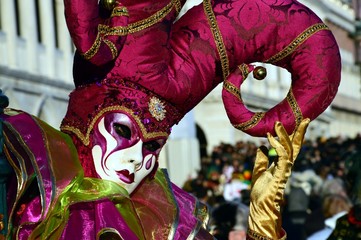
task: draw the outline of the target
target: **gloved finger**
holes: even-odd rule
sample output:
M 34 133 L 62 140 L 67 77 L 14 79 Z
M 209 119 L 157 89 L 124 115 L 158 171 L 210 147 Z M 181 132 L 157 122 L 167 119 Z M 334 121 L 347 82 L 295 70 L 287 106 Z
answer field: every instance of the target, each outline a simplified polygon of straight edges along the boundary
M 291 173 L 291 171 L 293 164 L 293 160 L 284 147 L 281 143 L 276 140 L 273 136 L 269 134 L 268 139 L 270 143 L 275 149 L 279 157 L 277 162 L 275 162 L 275 168 L 273 174 L 274 177 L 276 181 L 277 182 L 281 185 L 286 183 Z M 291 144 L 290 141 L 283 141 L 285 142 Z M 287 146 L 287 143 L 286 146 L 287 148 L 291 148 L 293 147 Z M 283 187 L 281 186 L 276 186 L 279 187 Z M 288 139 L 288 135 L 286 135 L 287 137 Z
M 275 150 L 279 158 L 281 158 L 289 156 L 289 152 L 290 150 L 287 151 L 283 145 L 278 141 L 277 141 L 275 137 L 274 137 L 269 133 L 267 133 L 267 137 L 270 144 Z M 287 148 L 290 149 L 290 147 L 286 145 Z M 291 144 L 289 141 L 289 145 Z M 283 142 L 285 143 L 284 139 Z M 287 135 L 286 135 L 287 137 L 289 136 Z
M 267 170 L 269 162 L 268 157 L 268 149 L 264 146 L 262 146 L 257 149 L 256 158 L 256 160 L 254 166 L 252 176 L 252 187 L 254 183 L 258 179 L 261 174 Z
M 279 141 L 283 147 L 286 151 L 289 156 L 292 156 L 292 150 L 293 152 L 292 145 L 292 144 L 289 136 L 287 132 L 281 122 L 276 122 L 275 125 L 275 131 L 279 139 Z
M 305 134 L 308 126 L 310 122 L 310 119 L 306 118 L 307 119 L 303 119 L 298 127 L 295 131 L 291 139 L 292 139 L 293 155 L 293 159 L 294 161 L 297 157 L 299 153 L 303 143 Z

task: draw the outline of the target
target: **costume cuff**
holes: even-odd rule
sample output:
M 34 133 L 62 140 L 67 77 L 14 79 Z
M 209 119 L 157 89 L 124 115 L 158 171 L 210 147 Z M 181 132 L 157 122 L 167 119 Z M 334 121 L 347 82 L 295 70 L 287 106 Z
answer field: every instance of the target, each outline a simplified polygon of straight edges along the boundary
M 281 238 L 277 239 L 274 239 L 270 237 L 266 236 L 264 236 L 250 229 L 248 229 L 247 232 L 247 240 L 286 240 L 287 236 L 287 235 L 284 229 L 281 229 L 281 235 L 280 233 Z

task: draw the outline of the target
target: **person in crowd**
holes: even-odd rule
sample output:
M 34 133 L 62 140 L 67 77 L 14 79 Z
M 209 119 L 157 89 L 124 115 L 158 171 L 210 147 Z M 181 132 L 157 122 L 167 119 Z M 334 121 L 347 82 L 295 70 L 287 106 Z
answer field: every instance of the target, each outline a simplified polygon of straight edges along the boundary
M 361 160 L 361 154 L 360 149 L 353 149 L 345 159 L 345 176 L 346 188 L 352 204 L 352 208 L 347 212 L 349 213 L 341 215 L 336 221 L 336 225 L 334 229 L 330 235 L 327 239 L 331 240 L 342 239 L 361 239 Z
M 67 112 L 58 131 L 37 118 L 19 110 L 5 109 L 2 115 L 5 157 L 13 171 L 9 176 L 6 196 L 8 223 L 3 228 L 6 238 L 31 239 L 214 239 L 204 227 L 208 216 L 206 208 L 195 198 L 171 183 L 166 172 L 158 168 L 158 156 L 174 126 L 218 84 L 223 83 L 222 97 L 227 114 L 233 126 L 253 136 L 266 137 L 277 153 L 277 160 L 270 165 L 265 147 L 258 148 L 252 179 L 247 237 L 251 239 L 267 238 L 284 239 L 287 235 L 282 229 L 280 212 L 283 201 L 283 192 L 294 162 L 300 150 L 308 123 L 326 109 L 336 94 L 340 79 L 340 58 L 336 41 L 327 26 L 308 8 L 294 0 L 278 2 L 270 1 L 204 1 L 175 21 L 185 1 L 128 1 L 64 0 L 66 21 L 76 49 L 74 60 L 74 90 L 70 95 Z M 254 67 L 253 62 L 270 63 L 287 69 L 292 75 L 291 89 L 283 101 L 267 112 L 252 112 L 246 108 L 240 94 L 240 85 L 252 71 L 257 79 L 265 78 L 263 69 Z
M 328 195 L 324 197 L 322 206 L 323 214 L 325 220 L 324 222 L 325 228 L 314 233 L 306 239 L 311 240 L 325 240 L 330 236 L 332 232 L 335 228 L 337 219 L 344 215 L 346 215 L 349 210 L 350 210 L 351 206 L 350 200 L 346 197 L 342 195 L 336 194 L 331 194 L 333 195 Z
M 218 240 L 246 240 L 248 226 L 249 208 L 248 206 L 238 202 L 225 202 L 213 210 L 211 215 L 210 222 L 210 227 L 212 235 Z

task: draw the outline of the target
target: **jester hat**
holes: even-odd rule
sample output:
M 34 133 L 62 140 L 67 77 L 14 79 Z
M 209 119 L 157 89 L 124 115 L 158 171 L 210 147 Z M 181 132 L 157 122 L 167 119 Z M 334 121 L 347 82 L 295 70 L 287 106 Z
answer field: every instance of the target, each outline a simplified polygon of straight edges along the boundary
M 175 22 L 185 0 L 140 1 L 126 0 L 114 1 L 106 11 L 99 5 L 97 0 L 64 0 L 67 25 L 77 50 L 74 61 L 74 80 L 76 88 L 70 95 L 68 110 L 61 126 L 62 131 L 77 135 L 85 145 L 89 145 L 89 135 L 100 116 L 110 111 L 122 111 L 134 117 L 143 133 L 148 138 L 168 135 L 173 125 L 178 123 L 182 117 L 207 96 L 218 84 L 223 83 L 222 97 L 227 114 L 233 126 L 253 136 L 265 136 L 267 132 L 274 134 L 274 121 L 281 121 L 290 134 L 303 118 L 315 119 L 329 106 L 336 94 L 340 80 L 341 64 L 338 46 L 330 30 L 309 8 L 294 0 L 205 0 L 199 5 L 192 8 Z M 290 71 L 292 78 L 291 87 L 285 99 L 266 112 L 253 112 L 247 109 L 241 97 L 240 88 L 243 81 L 254 68 L 251 64 L 257 62 L 269 63 Z

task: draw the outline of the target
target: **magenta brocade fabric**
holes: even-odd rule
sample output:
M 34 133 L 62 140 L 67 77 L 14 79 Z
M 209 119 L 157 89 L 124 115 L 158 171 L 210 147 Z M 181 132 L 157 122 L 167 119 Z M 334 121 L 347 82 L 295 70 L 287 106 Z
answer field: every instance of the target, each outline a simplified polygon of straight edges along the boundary
M 78 138 L 82 140 L 83 144 L 87 145 L 91 142 L 90 134 L 95 124 L 105 113 L 114 112 L 123 112 L 136 121 L 139 128 L 142 133 L 143 140 L 149 140 L 158 137 L 168 137 L 171 131 L 171 127 L 180 120 L 182 116 L 175 107 L 163 100 L 159 99 L 163 109 L 164 118 L 160 119 L 156 119 L 149 111 L 149 104 L 152 98 L 158 96 L 139 85 L 129 80 L 117 79 L 104 79 L 103 81 L 78 87 L 76 91 L 73 91 L 70 95 L 70 99 L 68 108 L 68 112 L 62 123 L 62 130 L 75 133 Z M 77 131 L 72 131 L 75 126 Z
M 265 136 L 265 132 L 273 132 L 274 122 L 281 121 L 289 133 L 302 118 L 314 119 L 328 107 L 336 94 L 340 80 L 340 57 L 337 44 L 331 32 L 311 10 L 297 1 L 291 0 L 257 0 L 253 1 L 243 0 L 206 1 L 193 8 L 172 25 L 172 20 L 176 15 L 176 1 L 148 2 L 133 4 L 127 1 L 118 1 L 129 10 L 128 23 L 123 23 L 133 31 L 123 36 L 122 44 L 114 61 L 107 65 L 94 63 L 93 68 L 85 68 L 79 59 L 74 62 L 74 80 L 77 86 L 94 81 L 105 79 L 127 79 L 140 84 L 176 107 L 183 116 L 201 101 L 208 93 L 229 76 L 233 78 L 238 65 L 256 62 L 267 62 L 287 69 L 292 74 L 292 86 L 290 97 L 269 111 L 258 121 L 253 113 L 247 110 L 242 102 L 236 102 L 226 95 L 224 101 L 227 113 L 233 125 L 246 124 L 250 123 L 250 128 L 243 130 L 254 136 Z M 76 23 L 72 24 L 73 15 L 68 15 L 67 19 L 70 30 L 75 41 L 80 43 L 78 49 L 83 48 L 78 38 L 88 38 Z M 151 17 L 143 21 L 154 13 L 158 16 L 165 12 L 163 7 L 173 3 L 172 10 L 160 19 Z M 142 22 L 144 28 L 134 30 L 132 23 Z M 86 23 L 87 15 L 80 11 L 78 18 L 82 18 Z M 84 0 L 70 1 L 79 5 L 86 4 Z M 144 14 L 139 16 L 131 12 Z M 101 49 L 96 53 L 102 55 Z

